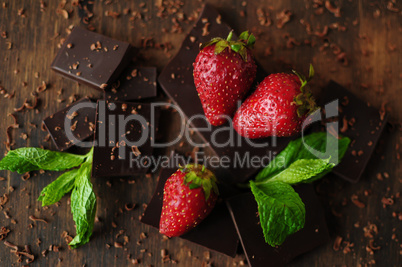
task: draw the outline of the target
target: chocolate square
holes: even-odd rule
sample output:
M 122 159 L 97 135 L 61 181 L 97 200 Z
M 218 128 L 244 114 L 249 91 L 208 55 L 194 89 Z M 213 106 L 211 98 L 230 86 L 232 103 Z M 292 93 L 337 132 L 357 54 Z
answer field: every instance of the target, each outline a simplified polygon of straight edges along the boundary
M 339 100 L 339 124 L 340 134 L 349 137 L 352 142 L 342 161 L 334 168 L 333 172 L 344 179 L 353 182 L 358 182 L 362 175 L 374 151 L 376 145 L 384 129 L 387 118 L 387 113 L 381 118 L 379 110 L 369 106 L 345 88 L 333 81 L 331 81 L 323 90 L 320 99 L 320 105 L 323 106 L 335 100 Z M 349 125 L 345 127 L 345 123 Z
M 227 255 L 233 257 L 235 256 L 238 248 L 239 239 L 228 210 L 224 202 L 218 201 L 212 212 L 195 228 L 189 232 L 181 236 L 182 238 L 207 248 Z M 163 199 L 163 190 L 166 181 L 179 167 L 171 157 L 168 168 L 162 169 L 156 189 L 153 196 L 141 218 L 141 222 L 156 228 L 159 229 L 160 215 L 161 215 Z M 183 167 L 186 164 L 180 163 Z
M 109 85 L 114 82 L 130 61 L 134 54 L 134 50 L 129 43 L 118 41 L 94 32 L 75 26 L 71 33 L 66 39 L 51 65 L 52 69 L 64 76 L 78 82 L 83 83 L 100 90 L 104 89 Z
M 117 81 L 112 84 L 111 87 L 104 92 L 106 100 L 117 101 L 132 101 L 155 97 L 157 96 L 157 82 L 156 84 L 157 71 L 156 67 L 138 67 L 132 63 L 123 71 Z
M 211 6 L 206 4 L 195 26 L 187 36 L 183 42 L 178 54 L 173 58 L 163 70 L 158 78 L 158 80 L 162 88 L 174 104 L 178 105 L 188 119 L 196 115 L 200 115 L 204 116 L 204 112 L 194 84 L 193 75 L 193 63 L 199 51 L 199 44 L 208 41 L 213 37 L 226 37 L 232 29 L 222 21 L 220 14 Z M 192 127 L 199 128 L 211 127 L 211 131 L 199 131 L 206 142 L 209 142 L 211 147 L 218 156 L 236 160 L 236 165 L 233 161 L 229 168 L 225 169 L 221 168 L 219 171 L 226 174 L 220 177 L 229 177 L 224 182 L 244 182 L 259 170 L 259 166 L 252 166 L 242 165 L 243 157 L 255 158 L 260 158 L 267 156 L 272 159 L 278 151 L 282 150 L 292 138 L 277 138 L 249 139 L 240 137 L 230 124 L 216 127 L 211 125 L 205 120 L 198 119 L 191 122 Z M 262 80 L 266 75 L 260 66 L 257 72 L 257 82 Z M 230 140 L 234 140 L 233 145 L 219 145 L 224 144 Z M 250 142 L 260 145 L 258 146 L 248 143 Z M 210 142 L 214 139 L 217 142 Z
M 304 228 L 292 235 L 288 237 L 282 245 L 274 248 L 267 244 L 264 239 L 263 233 L 258 216 L 258 206 L 252 193 L 246 193 L 231 198 L 226 201 L 233 220 L 249 265 L 254 267 L 263 266 L 283 266 L 297 256 L 312 250 L 317 247 L 329 241 L 329 235 L 322 207 L 311 184 L 302 184 L 295 187 L 296 192 L 299 194 L 305 205 L 306 209 L 306 219 Z
M 95 127 L 96 103 L 86 97 L 78 101 L 48 117 L 43 120 L 43 123 L 48 131 L 58 150 L 63 151 L 93 135 Z M 74 138 L 67 138 L 65 124 L 68 123 L 69 127 L 68 132 L 72 133 Z
M 150 104 L 141 103 L 111 102 L 99 100 L 97 105 L 95 138 L 92 174 L 93 177 L 120 177 L 145 174 L 150 166 L 153 149 L 151 145 L 154 137 L 159 117 L 159 109 L 153 110 Z

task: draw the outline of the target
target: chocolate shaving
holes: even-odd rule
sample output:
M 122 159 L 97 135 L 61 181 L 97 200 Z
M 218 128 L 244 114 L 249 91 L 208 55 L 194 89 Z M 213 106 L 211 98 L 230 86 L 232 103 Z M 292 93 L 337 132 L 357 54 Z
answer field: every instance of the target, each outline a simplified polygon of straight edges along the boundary
M 133 210 L 136 206 L 136 204 L 131 204 L 131 205 L 127 203 L 126 205 L 125 203 L 125 208 L 128 212 L 129 211 Z
M 365 204 L 363 203 L 359 200 L 357 195 L 353 194 L 351 198 L 352 203 L 356 205 L 357 207 L 361 208 L 365 208 Z
M 336 7 L 333 5 L 332 5 L 330 1 L 325 1 L 325 8 L 330 12 L 336 17 L 341 17 L 340 11 L 340 7 Z
M 5 193 L 4 195 L 0 197 L 0 206 L 1 206 L 5 205 L 8 201 L 9 199 L 7 194 Z
M 341 129 L 340 130 L 341 133 L 345 133 L 348 129 L 348 121 L 345 115 L 343 118 L 343 125 Z
M 36 216 L 31 215 L 30 214 L 29 219 L 33 221 L 38 221 L 43 222 L 47 224 L 48 222 L 46 220 L 39 218 L 34 217 Z
M 14 243 L 12 243 L 8 241 L 4 241 L 4 245 L 6 245 L 6 246 L 11 248 L 15 250 L 16 251 L 18 251 L 18 246 L 13 244 Z
M 333 246 L 333 250 L 335 251 L 339 251 L 342 240 L 342 237 L 338 236 L 335 238 L 335 240 Z
M 381 201 L 383 205 L 384 209 L 386 206 L 390 206 L 394 204 L 394 200 L 391 198 L 389 198 L 383 197 Z
M 10 231 L 10 230 L 5 227 L 2 227 L 0 230 L 0 241 L 6 238 L 8 234 Z
M 257 8 L 256 12 L 258 21 L 259 21 L 260 25 L 265 26 L 270 26 L 272 24 L 272 20 L 269 18 L 269 14 L 265 12 L 264 12 L 262 8 Z
M 276 23 L 277 28 L 281 29 L 286 23 L 290 21 L 292 14 L 293 13 L 289 10 L 285 9 L 284 10 L 277 14 L 276 17 L 277 22 Z
M 379 246 L 374 246 L 374 241 L 372 238 L 369 242 L 369 248 L 372 250 L 379 250 L 382 248 Z
M 13 128 L 19 128 L 19 126 L 16 115 L 11 113 L 8 113 L 7 117 L 8 116 L 9 116 L 13 118 L 14 123 L 11 125 L 9 125 Z
M 36 92 L 39 93 L 40 93 L 46 90 L 47 89 L 47 85 L 45 81 L 42 81 L 42 84 L 36 88 Z
M 31 176 L 30 177 L 30 172 L 27 172 L 21 177 L 23 181 L 27 181 Z
M 26 98 L 21 106 L 22 107 L 16 108 L 14 108 L 15 113 L 16 112 L 20 112 L 24 110 L 26 106 L 25 106 L 27 102 L 27 98 Z
M 35 256 L 34 255 L 27 252 L 21 251 L 17 251 L 14 253 L 18 256 L 22 255 L 28 258 L 26 261 L 28 264 L 33 262 L 35 260 Z

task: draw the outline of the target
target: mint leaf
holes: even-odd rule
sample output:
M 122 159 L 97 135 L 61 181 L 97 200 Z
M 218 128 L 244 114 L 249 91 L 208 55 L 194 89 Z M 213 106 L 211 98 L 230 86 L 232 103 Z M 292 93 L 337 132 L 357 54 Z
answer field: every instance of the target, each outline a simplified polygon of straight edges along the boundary
M 95 217 L 96 211 L 96 197 L 94 192 L 90 181 L 92 165 L 92 156 L 87 161 L 83 163 L 79 169 L 75 180 L 74 187 L 73 191 L 71 195 L 71 209 L 76 226 L 76 236 L 69 244 L 72 248 L 76 248 L 87 243 L 91 237 L 94 224 Z
M 276 156 L 273 161 L 257 174 L 255 181 L 263 181 L 271 177 L 276 175 L 284 170 L 297 160 L 302 159 L 318 159 L 315 155 L 310 152 L 311 148 L 326 154 L 328 159 L 330 156 L 330 163 L 337 165 L 341 160 L 346 152 L 350 142 L 350 138 L 344 137 L 338 139 L 329 134 L 329 140 L 325 132 L 319 132 L 308 135 L 290 142 L 287 147 Z
M 305 206 L 301 199 L 291 186 L 283 182 L 275 181 L 264 184 L 258 185 L 252 181 L 250 181 L 251 190 L 258 205 L 259 217 L 265 240 L 269 245 L 274 246 L 280 245 L 285 241 L 286 237 L 298 231 L 304 227 L 305 221 Z
M 13 150 L 9 151 L 5 157 L 0 161 L 0 170 L 6 170 L 15 171 L 21 174 L 30 171 L 40 170 L 44 170 L 59 171 L 69 169 L 79 166 L 85 159 L 88 155 L 77 155 L 63 152 L 59 152 L 46 150 L 39 148 L 35 148 L 30 147 L 26 148 L 20 148 Z
M 329 163 L 330 159 L 325 160 L 317 159 L 299 159 L 294 162 L 287 168 L 273 176 L 259 183 L 257 181 L 257 185 L 259 184 L 276 181 L 280 181 L 289 184 L 293 184 L 311 182 L 311 178 L 319 175 L 324 172 L 327 173 L 333 169 L 334 163 Z
M 41 201 L 43 206 L 51 205 L 55 203 L 61 199 L 64 195 L 72 190 L 74 185 L 75 179 L 78 173 L 79 169 L 73 169 L 73 170 L 66 172 L 60 176 L 54 181 L 45 187 L 40 194 L 38 201 Z

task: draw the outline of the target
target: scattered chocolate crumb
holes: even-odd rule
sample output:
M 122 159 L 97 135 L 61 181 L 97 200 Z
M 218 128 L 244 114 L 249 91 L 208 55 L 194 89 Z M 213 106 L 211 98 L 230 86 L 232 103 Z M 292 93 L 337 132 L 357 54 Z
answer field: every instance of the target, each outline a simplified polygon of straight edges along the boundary
M 21 177 L 23 181 L 26 181 L 31 177 L 30 172 L 27 172 Z
M 333 250 L 335 251 L 339 251 L 342 240 L 342 237 L 338 236 L 335 238 L 335 240 L 333 246 Z
M 126 205 L 125 203 L 125 208 L 128 212 L 129 211 L 133 210 L 136 206 L 136 204 L 131 204 L 131 205 L 127 203 Z
M 5 227 L 1 227 L 0 232 L 0 241 L 6 238 L 8 234 L 9 232 L 10 234 L 10 229 L 9 229 Z
M 353 194 L 351 198 L 352 203 L 356 205 L 357 207 L 361 208 L 365 208 L 365 204 L 363 203 L 359 200 L 357 195 L 355 194 Z
M 261 8 L 257 8 L 256 11 L 258 21 L 261 26 L 269 26 L 273 23 L 272 22 L 271 18 L 270 18 L 268 13 L 264 12 L 265 11 Z
M 292 14 L 293 13 L 289 10 L 285 9 L 278 13 L 277 12 L 276 19 L 276 24 L 277 28 L 281 29 L 286 23 L 290 21 Z
M 390 206 L 394 204 L 394 200 L 391 198 L 389 198 L 383 197 L 381 201 L 383 205 L 384 209 L 386 206 Z
M 7 193 L 4 193 L 3 196 L 0 197 L 0 206 L 4 206 L 8 201 L 9 200 L 8 195 Z
M 16 251 L 20 250 L 19 249 L 17 245 L 15 245 L 12 243 L 8 241 L 4 241 L 4 245 L 6 245 L 6 246 L 11 248 L 15 250 Z
M 46 220 L 39 218 L 34 217 L 36 216 L 30 215 L 28 218 L 33 221 L 38 221 L 43 222 L 47 224 L 48 222 Z
M 202 36 L 206 36 L 210 34 L 209 29 L 209 25 L 211 24 L 207 22 L 202 29 Z
M 325 0 L 325 8 L 330 12 L 336 17 L 341 17 L 340 8 L 341 7 L 335 7 L 335 6 L 331 4 L 331 2 L 327 0 L 326 2 Z
M 123 248 L 123 244 L 122 244 L 118 242 L 114 242 L 114 247 L 119 248 Z

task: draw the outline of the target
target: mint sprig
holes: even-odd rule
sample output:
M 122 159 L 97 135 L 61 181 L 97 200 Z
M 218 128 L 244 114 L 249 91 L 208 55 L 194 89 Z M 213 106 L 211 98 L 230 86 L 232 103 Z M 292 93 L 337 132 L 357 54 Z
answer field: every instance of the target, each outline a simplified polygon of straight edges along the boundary
M 285 241 L 286 237 L 296 232 L 304 227 L 305 219 L 305 206 L 301 199 L 291 186 L 286 183 L 278 181 L 275 181 L 263 184 L 257 186 L 253 181 L 250 181 L 251 190 L 254 195 L 258 205 L 258 210 L 261 224 L 266 242 L 272 246 L 280 245 Z
M 8 152 L 6 156 L 0 161 L 0 170 L 5 170 L 16 171 L 19 173 L 24 173 L 29 171 L 40 170 L 56 171 L 73 169 L 62 174 L 54 181 L 45 187 L 40 194 L 38 201 L 42 201 L 42 206 L 46 206 L 51 205 L 57 202 L 66 194 L 72 191 L 71 198 L 71 210 L 76 226 L 76 236 L 69 244 L 71 248 L 76 248 L 87 243 L 92 235 L 96 211 L 96 197 L 90 181 L 91 176 L 93 152 L 93 147 L 86 155 L 79 155 L 68 153 L 51 151 L 38 148 L 19 148 Z
M 52 151 L 39 148 L 30 147 L 26 147 L 9 151 L 6 156 L 0 162 L 0 170 L 6 170 L 15 171 L 21 174 L 31 171 L 41 170 L 60 171 L 73 168 L 78 166 L 86 159 L 87 155 L 78 155 L 69 153 Z
M 305 221 L 305 208 L 303 203 L 299 196 L 294 190 L 291 185 L 302 183 L 309 183 L 321 178 L 332 170 L 342 159 L 350 143 L 350 139 L 346 137 L 337 138 L 325 133 L 314 133 L 293 141 L 281 152 L 276 157 L 272 162 L 256 175 L 255 180 L 248 183 L 257 203 L 260 221 L 265 240 L 269 245 L 274 246 L 280 245 L 285 241 L 286 237 L 298 231 L 304 227 Z M 314 155 L 313 151 L 319 152 L 327 158 L 318 158 Z
M 90 160 L 82 164 L 80 168 L 74 184 L 74 188 L 71 195 L 71 209 L 76 226 L 76 236 L 69 244 L 72 248 L 76 248 L 88 242 L 92 234 L 92 230 L 93 230 L 96 211 L 96 197 L 93 191 L 92 185 L 90 181 L 92 164 L 92 156 Z

